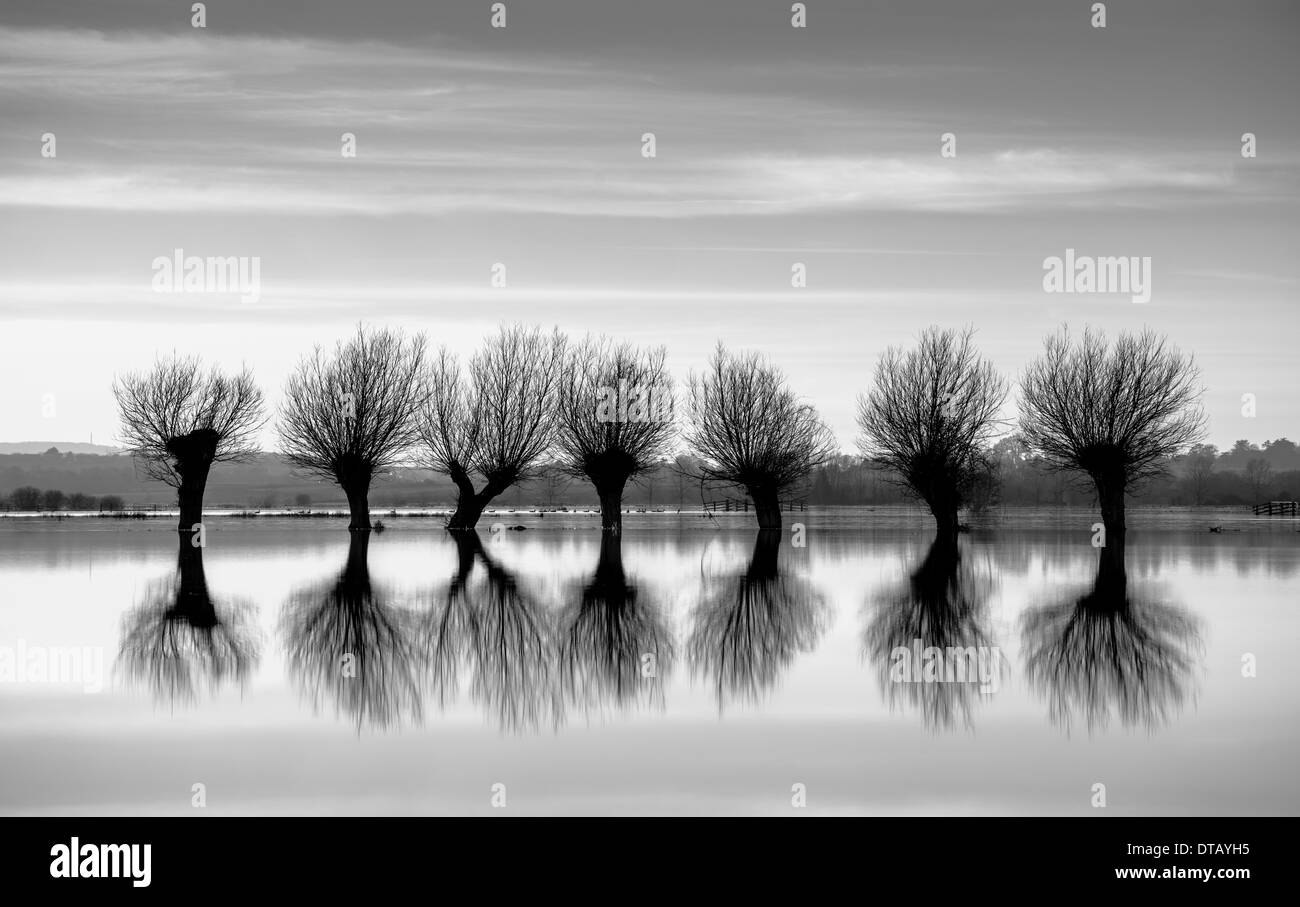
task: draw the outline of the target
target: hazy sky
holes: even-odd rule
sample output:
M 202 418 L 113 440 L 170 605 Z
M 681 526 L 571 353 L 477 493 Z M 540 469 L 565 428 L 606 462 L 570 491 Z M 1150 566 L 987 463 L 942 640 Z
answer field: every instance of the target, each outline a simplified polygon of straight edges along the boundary
M 808 28 L 790 28 L 790 2 L 508 2 L 507 28 L 491 28 L 489 2 L 208 2 L 206 29 L 192 28 L 189 2 L 62 3 L 45 0 L 0 9 L 0 440 L 115 440 L 111 377 L 173 350 L 254 366 L 273 405 L 288 370 L 315 343 L 330 344 L 360 321 L 401 325 L 465 352 L 499 322 L 521 320 L 666 346 L 679 376 L 699 367 L 716 340 L 769 353 L 851 449 L 855 399 L 885 346 L 909 342 L 924 326 L 974 324 L 982 348 L 1012 379 L 1057 325 L 1160 329 L 1201 363 L 1213 443 L 1300 434 L 1296 357 L 1298 202 L 1297 43 L 1300 7 L 1289 3 L 1109 3 L 1106 29 L 1090 27 L 1090 2 L 808 2 Z M 1127 295 L 1051 295 L 1042 290 L 1043 260 L 1071 248 L 1088 256 L 1150 256 L 1152 301 L 1135 305 Z M 259 257 L 262 297 L 154 293 L 152 262 L 179 247 L 188 255 Z M 807 288 L 790 287 L 793 262 L 808 266 Z M 1242 158 L 1242 133 L 1257 134 L 1258 157 Z M 940 156 L 940 135 L 955 133 L 957 157 Z M 495 262 L 506 265 L 507 288 L 489 286 Z M 1242 394 L 1256 394 L 1257 417 L 1242 417 Z M 356 158 L 340 154 L 345 132 L 356 134 Z M 55 134 L 57 157 L 41 156 L 43 134 Z M 655 133 L 657 157 L 641 156 L 645 132 Z

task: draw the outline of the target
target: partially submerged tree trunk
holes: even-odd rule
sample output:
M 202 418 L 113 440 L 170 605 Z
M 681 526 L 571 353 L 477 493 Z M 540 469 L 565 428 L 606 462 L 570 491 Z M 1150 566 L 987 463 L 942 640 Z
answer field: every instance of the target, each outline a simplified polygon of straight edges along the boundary
M 957 578 L 960 565 L 960 547 L 956 532 L 946 533 L 941 529 L 936 535 L 924 559 L 911 576 L 909 580 L 914 603 L 924 609 L 927 614 L 944 614 L 953 608 L 953 590 L 958 588 Z
M 935 519 L 936 538 L 947 546 L 956 541 L 958 530 L 962 528 L 958 521 L 958 502 L 956 495 L 942 494 L 935 494 L 925 503 L 930 504 L 930 511 Z
M 598 561 L 591 587 L 606 590 L 622 590 L 622 596 L 626 597 L 627 583 L 621 551 L 621 540 L 612 534 L 602 536 Z M 602 597 L 608 600 L 617 596 L 606 594 Z
M 782 521 L 778 491 L 774 486 L 747 486 L 747 491 L 753 502 L 758 523 L 760 529 L 781 529 Z
M 751 582 L 771 581 L 779 577 L 779 550 L 784 535 L 777 529 L 760 529 L 756 538 L 751 560 L 746 572 L 746 579 Z
M 621 532 L 622 498 L 627 479 L 626 475 L 613 474 L 592 478 L 600 501 L 602 530 L 617 533 Z
M 203 499 L 207 480 L 216 452 L 219 435 L 211 429 L 202 429 L 172 438 L 166 443 L 167 451 L 175 465 L 175 471 L 180 479 L 177 490 L 179 516 L 178 523 L 178 533 L 192 533 L 195 524 L 203 522 Z
M 348 529 L 352 531 L 368 531 L 372 528 L 370 520 L 368 501 L 368 485 L 364 486 L 357 483 L 352 483 L 342 486 L 348 501 L 350 518 Z
M 497 496 L 497 492 L 493 492 L 486 488 L 479 492 L 472 491 L 472 485 L 468 491 L 462 490 L 458 497 L 456 509 L 446 527 L 452 530 L 474 530 L 488 504 Z
M 491 501 L 513 484 L 517 477 L 513 476 L 490 476 L 482 490 L 475 491 L 472 480 L 463 469 L 452 470 L 451 477 L 458 490 L 457 507 L 445 528 L 452 530 L 471 530 L 475 528 L 485 509 Z
M 350 538 L 348 556 L 342 576 L 346 578 L 343 582 L 355 586 L 369 586 L 368 555 L 369 536 L 364 534 Z
M 1101 549 L 1096 578 L 1092 595 L 1089 600 L 1091 604 L 1118 609 L 1127 605 L 1127 581 L 1125 561 L 1125 550 L 1122 544 L 1112 545 L 1108 541 L 1107 546 Z
M 1122 548 L 1125 542 L 1126 529 L 1125 520 L 1125 494 L 1126 482 L 1122 467 L 1093 473 L 1092 477 L 1096 488 L 1104 526 L 1106 547 L 1116 546 Z
M 489 500 L 483 497 L 473 489 L 472 484 L 461 486 L 458 482 L 459 490 L 456 508 L 447 525 L 448 530 L 474 530 Z
M 961 498 L 956 477 L 952 475 L 941 465 L 923 465 L 917 472 L 907 476 L 907 482 L 924 500 L 935 520 L 937 533 L 936 540 L 946 546 L 954 544 L 959 531 L 959 514 Z
M 192 627 L 210 630 L 218 625 L 219 620 L 208 591 L 202 557 L 203 549 L 190 543 L 188 539 L 182 538 L 179 545 L 178 558 L 178 568 L 179 580 L 175 601 L 168 613 L 168 618 L 185 620 Z
M 178 532 L 184 535 L 192 534 L 194 525 L 201 523 L 203 518 L 203 499 L 210 464 L 204 463 L 201 467 L 195 466 L 183 472 L 181 482 L 177 489 L 178 507 L 179 507 Z
M 482 549 L 482 540 L 475 530 L 456 535 L 454 538 L 457 550 L 457 570 L 456 577 L 454 582 L 463 586 L 467 581 L 472 571 L 475 559 Z
M 371 531 L 368 495 L 371 479 L 369 472 L 362 470 L 348 471 L 340 471 L 337 475 L 338 482 L 345 494 L 349 505 L 350 520 L 348 528 L 351 531 Z

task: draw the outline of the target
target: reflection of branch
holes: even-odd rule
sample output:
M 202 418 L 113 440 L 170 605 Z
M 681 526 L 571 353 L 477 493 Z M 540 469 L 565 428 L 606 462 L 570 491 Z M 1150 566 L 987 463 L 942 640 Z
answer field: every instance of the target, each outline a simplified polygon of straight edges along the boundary
M 728 696 L 755 703 L 772 688 L 797 653 L 811 651 L 825 627 L 825 603 L 806 580 L 781 574 L 778 567 L 778 554 L 782 535 L 779 530 L 759 530 L 749 568 L 744 574 L 723 579 L 712 592 L 707 593 L 694 613 L 694 626 L 687 644 L 687 659 L 692 673 L 714 678 L 720 707 Z
M 359 732 L 363 724 L 381 728 L 399 724 L 406 714 L 418 723 L 422 716 L 419 653 L 413 643 L 411 614 L 408 610 L 389 607 L 372 587 L 366 562 L 370 533 L 351 532 L 346 566 L 336 580 L 296 590 L 287 604 L 280 623 L 286 639 L 288 670 L 318 710 L 323 699 L 333 699 L 336 713 L 343 712 L 354 718 Z
M 639 599 L 638 589 L 628 584 L 622 563 L 621 538 L 617 534 L 603 533 L 598 564 L 594 575 L 582 590 L 580 598 L 561 617 L 562 632 L 558 642 L 561 682 L 568 700 L 589 708 L 601 705 L 625 706 L 642 697 L 663 707 L 663 679 L 669 672 L 674 656 L 673 640 L 658 608 Z M 651 656 L 648 677 L 642 674 L 644 656 Z
M 1106 727 L 1113 709 L 1124 726 L 1158 728 L 1182 705 L 1200 641 L 1200 622 L 1179 606 L 1139 600 L 1128 591 L 1123 547 L 1103 548 L 1093 589 L 1078 599 L 1032 609 L 1022 616 L 1022 635 L 1026 658 L 1026 673 L 1031 685 L 1048 698 L 1051 721 L 1069 728 L 1076 712 L 1082 712 L 1089 732 Z
M 217 605 L 209 596 L 200 548 L 191 546 L 188 536 L 181 539 L 175 574 L 151 582 L 140 605 L 126 617 L 119 652 L 119 664 L 129 680 L 148 686 L 159 700 L 193 703 L 197 698 L 197 689 L 205 680 L 211 693 L 231 678 L 243 687 L 260 656 L 260 640 L 255 630 L 247 627 L 251 605 L 244 603 Z
M 920 710 L 924 726 L 931 730 L 971 726 L 973 708 L 978 698 L 991 694 L 978 669 L 1002 671 L 1002 661 L 985 626 L 988 584 L 964 567 L 958 542 L 944 533 L 936 537 L 924 559 L 904 585 L 881 596 L 863 638 L 867 656 L 877 664 L 881 689 L 891 708 L 908 707 Z M 938 649 L 946 661 L 959 649 L 964 653 L 963 676 L 945 676 L 942 682 L 896 677 L 895 650 L 907 649 L 913 659 L 931 647 Z
M 468 671 L 470 699 L 495 714 L 501 727 L 513 730 L 535 729 L 549 717 L 558 726 L 561 714 L 554 688 L 555 674 L 552 664 L 551 616 L 520 588 L 514 576 L 487 554 L 476 532 L 454 533 L 458 554 L 458 571 L 448 590 L 443 605 L 428 616 L 424 632 L 432 681 L 442 706 L 457 695 L 461 671 Z M 483 583 L 469 582 L 475 558 L 485 567 Z

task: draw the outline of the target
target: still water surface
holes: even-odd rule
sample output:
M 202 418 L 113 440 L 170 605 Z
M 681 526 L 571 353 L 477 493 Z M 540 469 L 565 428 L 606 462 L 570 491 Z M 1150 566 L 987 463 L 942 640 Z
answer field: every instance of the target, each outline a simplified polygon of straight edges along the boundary
M 0 647 L 87 647 L 104 653 L 104 690 L 70 684 L 0 681 L 0 813 L 193 814 L 193 785 L 206 786 L 206 813 L 492 813 L 492 785 L 504 783 L 509 813 L 791 814 L 792 784 L 806 785 L 807 812 L 855 814 L 1095 814 L 1093 785 L 1105 784 L 1106 814 L 1300 814 L 1300 787 L 1294 768 L 1300 720 L 1297 524 L 1212 513 L 1133 513 L 1125 552 L 1093 549 L 1089 513 L 1010 511 L 962 536 L 956 549 L 936 544 L 925 520 L 910 508 L 862 508 L 792 514 L 783 533 L 758 534 L 747 515 L 629 514 L 621 541 L 604 540 L 592 515 L 488 514 L 479 535 L 456 539 L 432 519 L 390 519 L 388 532 L 351 538 L 338 520 L 210 519 L 206 548 L 180 547 L 167 521 L 0 520 Z M 993 653 L 982 682 L 894 682 L 899 651 L 935 646 Z M 1254 656 L 1258 676 L 1242 677 L 1244 655 Z M 491 533 L 494 520 L 529 529 Z

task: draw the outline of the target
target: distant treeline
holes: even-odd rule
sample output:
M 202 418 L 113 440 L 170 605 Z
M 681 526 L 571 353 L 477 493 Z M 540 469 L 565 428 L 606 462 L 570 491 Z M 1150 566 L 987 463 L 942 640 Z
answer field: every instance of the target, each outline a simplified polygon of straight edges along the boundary
M 61 453 L 53 448 L 42 454 L 0 454 L 0 511 L 109 511 L 145 506 L 175 507 L 175 490 L 138 475 L 130 456 Z M 1293 500 L 1300 496 L 1300 447 L 1284 437 L 1257 445 L 1241 439 L 1225 453 L 1205 444 L 1170 462 L 1168 475 L 1149 484 L 1133 499 L 1136 504 L 1236 506 L 1271 500 Z M 263 454 L 250 463 L 228 465 L 209 482 L 210 506 L 236 508 L 298 508 L 346 505 L 336 488 L 298 476 L 276 454 Z M 995 471 L 992 481 L 973 498 L 971 506 L 1018 505 L 1088 506 L 1093 503 L 1093 491 L 1068 475 L 1049 470 L 1014 435 L 998 442 L 992 449 Z M 887 472 L 858 456 L 843 455 L 814 470 L 805 486 L 791 494 L 815 505 L 874 505 L 900 503 L 910 499 Z M 630 508 L 696 509 L 703 502 L 738 496 L 736 492 L 688 478 L 692 459 L 680 456 L 676 461 L 661 463 L 628 487 L 623 503 Z M 398 468 L 375 485 L 371 498 L 376 506 L 453 506 L 457 490 L 450 481 L 427 470 Z M 505 493 L 497 503 L 500 507 L 593 506 L 599 502 L 591 486 L 545 466 L 536 475 Z
M 121 496 L 111 495 L 100 497 L 88 495 L 81 492 L 66 493 L 57 489 L 43 489 L 33 486 L 21 486 L 0 500 L 3 510 L 26 512 L 50 512 L 77 511 L 120 512 L 127 508 Z

